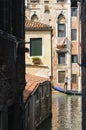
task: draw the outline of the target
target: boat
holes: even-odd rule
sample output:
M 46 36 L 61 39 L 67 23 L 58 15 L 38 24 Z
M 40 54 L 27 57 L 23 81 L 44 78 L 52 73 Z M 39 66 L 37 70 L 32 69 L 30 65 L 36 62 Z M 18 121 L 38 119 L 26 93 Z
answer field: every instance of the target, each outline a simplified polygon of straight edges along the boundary
M 65 91 L 64 89 L 57 86 L 52 86 L 53 89 L 62 93 L 69 95 L 82 95 L 82 93 L 78 91 L 74 90 L 67 90 Z

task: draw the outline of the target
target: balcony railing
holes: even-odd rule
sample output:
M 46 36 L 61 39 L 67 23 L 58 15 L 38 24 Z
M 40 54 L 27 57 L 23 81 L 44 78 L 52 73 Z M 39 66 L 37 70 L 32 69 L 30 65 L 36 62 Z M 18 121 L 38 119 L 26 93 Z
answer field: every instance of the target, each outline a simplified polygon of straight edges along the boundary
M 61 49 L 67 48 L 67 42 L 68 44 L 67 39 L 66 37 L 60 37 L 62 38 L 57 38 L 56 44 L 56 48 Z

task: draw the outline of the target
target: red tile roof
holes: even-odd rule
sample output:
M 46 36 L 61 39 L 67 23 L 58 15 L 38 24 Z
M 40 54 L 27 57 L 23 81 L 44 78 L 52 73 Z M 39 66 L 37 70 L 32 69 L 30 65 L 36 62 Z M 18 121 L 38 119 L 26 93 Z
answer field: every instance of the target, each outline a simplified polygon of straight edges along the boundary
M 24 92 L 23 93 L 23 99 L 25 103 L 27 99 L 37 86 L 38 84 L 44 82 L 45 81 L 49 81 L 49 79 L 47 78 L 42 77 L 28 74 L 26 76 L 26 83 L 27 81 Z
M 33 31 L 40 30 L 52 30 L 52 27 L 48 25 L 38 22 L 31 20 L 26 20 L 25 23 L 25 30 L 35 30 Z

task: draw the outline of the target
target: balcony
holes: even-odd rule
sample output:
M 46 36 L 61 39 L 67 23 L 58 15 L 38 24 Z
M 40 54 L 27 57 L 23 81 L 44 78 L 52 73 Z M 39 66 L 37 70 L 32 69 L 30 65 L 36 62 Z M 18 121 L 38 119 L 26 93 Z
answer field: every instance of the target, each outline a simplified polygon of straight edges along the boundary
M 65 37 L 58 37 L 56 43 L 56 47 L 60 49 L 62 48 L 66 48 L 67 46 L 67 38 Z
M 62 51 L 67 51 L 68 46 L 67 48 L 68 43 L 68 39 L 65 37 L 59 37 L 61 38 L 57 38 L 56 45 L 56 49 Z

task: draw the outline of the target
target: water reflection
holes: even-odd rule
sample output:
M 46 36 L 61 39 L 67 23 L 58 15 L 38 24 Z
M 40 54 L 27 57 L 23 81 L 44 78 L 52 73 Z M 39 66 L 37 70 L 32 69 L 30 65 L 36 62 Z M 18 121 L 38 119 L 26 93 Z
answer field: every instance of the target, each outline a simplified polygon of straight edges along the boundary
M 81 96 L 68 96 L 64 94 L 59 94 L 61 93 L 54 92 L 52 96 L 52 119 L 50 118 L 47 120 L 41 125 L 39 127 L 37 130 L 79 130 L 83 129 L 81 127 L 82 124 L 81 123 L 81 118 L 82 120 L 81 115 Z

